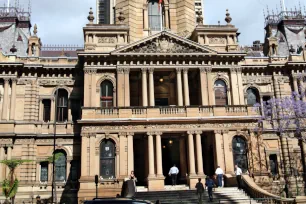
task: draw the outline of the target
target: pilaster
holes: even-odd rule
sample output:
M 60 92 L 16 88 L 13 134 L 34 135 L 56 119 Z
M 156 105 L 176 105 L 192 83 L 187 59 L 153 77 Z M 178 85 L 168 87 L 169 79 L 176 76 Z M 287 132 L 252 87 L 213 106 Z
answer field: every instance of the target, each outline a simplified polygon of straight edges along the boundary
M 8 120 L 8 100 L 9 94 L 8 96 L 9 84 L 9 80 L 11 79 L 7 78 L 4 78 L 4 93 L 3 100 L 2 115 L 2 120 Z
M 208 91 L 209 101 L 209 105 L 215 105 L 214 95 L 213 80 L 211 72 L 212 72 L 212 68 L 210 67 L 208 68 L 206 68 L 207 76 L 207 81 Z
M 125 98 L 124 96 L 125 101 L 124 105 L 126 106 L 124 107 L 129 107 L 130 105 L 130 86 L 129 77 L 130 69 L 128 68 L 124 68 L 124 92 Z
M 14 120 L 15 119 L 15 115 L 16 101 L 16 87 L 17 79 L 15 78 L 13 78 L 11 79 L 12 83 L 11 95 L 11 99 L 10 103 L 11 101 L 10 107 L 11 105 L 10 110 L 10 120 Z
M 207 82 L 207 76 L 206 69 L 204 68 L 200 68 L 200 76 L 201 92 L 201 98 L 202 106 L 207 106 L 209 104 L 208 100 L 209 96 L 208 98 Z
M 125 99 L 124 100 L 125 92 L 125 84 L 124 69 L 122 68 L 117 68 L 117 98 L 116 96 L 117 100 L 117 106 L 120 107 L 124 107 Z
M 134 133 L 129 133 L 131 132 L 127 133 L 128 147 L 128 173 L 129 173 L 134 170 L 134 152 L 133 139 Z
M 239 92 L 238 79 L 237 72 L 237 68 L 235 67 L 230 69 L 231 83 L 231 99 L 233 100 L 231 100 L 233 104 L 231 105 L 239 105 L 240 101 Z

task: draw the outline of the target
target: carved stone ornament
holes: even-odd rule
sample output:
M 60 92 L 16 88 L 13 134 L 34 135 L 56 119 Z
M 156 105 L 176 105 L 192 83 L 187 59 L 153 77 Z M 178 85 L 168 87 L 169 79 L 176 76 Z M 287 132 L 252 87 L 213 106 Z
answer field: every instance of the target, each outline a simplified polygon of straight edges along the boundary
M 134 132 L 138 131 L 143 132 L 154 132 L 158 131 L 165 132 L 170 129 L 175 129 L 183 131 L 187 131 L 191 129 L 193 130 L 200 129 L 209 129 L 211 130 L 219 128 L 220 129 L 248 129 L 257 127 L 257 122 L 251 123 L 216 123 L 194 124 L 182 124 L 160 125 L 146 125 L 124 126 L 83 126 L 82 128 L 82 132 L 92 131 L 97 132 L 106 132 L 104 131 L 113 132 L 120 132 L 119 134 L 120 136 L 122 131 L 128 132 L 126 131 Z M 127 133 L 122 133 L 125 134 Z
M 99 37 L 98 39 L 98 43 L 116 43 L 117 38 L 115 37 Z
M 207 53 L 207 51 L 205 51 L 195 46 L 190 45 L 186 44 L 183 45 L 182 43 L 168 36 L 161 36 L 157 38 L 153 40 L 155 41 L 147 42 L 143 45 L 133 47 L 125 51 L 125 52 L 138 53 Z
M 20 80 L 19 78 L 17 83 L 18 85 L 22 85 L 33 84 L 35 80 L 35 79 L 30 78 L 32 79 L 22 78 Z
M 209 44 L 226 44 L 226 38 L 224 37 L 210 37 L 209 40 Z
M 256 76 L 250 76 L 246 77 L 242 77 L 243 84 L 271 84 L 272 82 L 272 77 L 268 77 Z
M 50 85 L 52 86 L 57 85 L 68 85 L 73 86 L 75 83 L 75 81 L 71 79 L 40 79 L 42 80 L 38 80 L 38 84 L 41 85 L 47 86 Z

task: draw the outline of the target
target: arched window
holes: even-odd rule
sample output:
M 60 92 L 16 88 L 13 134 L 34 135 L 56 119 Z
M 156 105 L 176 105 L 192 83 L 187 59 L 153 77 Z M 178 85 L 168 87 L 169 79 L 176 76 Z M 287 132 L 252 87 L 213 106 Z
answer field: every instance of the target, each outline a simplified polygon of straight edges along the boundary
M 103 140 L 100 145 L 100 177 L 101 175 L 103 179 L 110 179 L 115 178 L 115 143 L 111 140 Z
M 247 91 L 247 105 L 253 105 L 257 103 L 260 103 L 259 97 L 258 90 L 254 88 L 248 88 Z
M 222 80 L 216 80 L 214 85 L 215 99 L 215 104 L 218 105 L 228 105 L 227 88 L 227 87 L 224 81 Z
M 101 83 L 101 90 L 100 94 L 101 96 L 100 103 L 101 107 L 113 107 L 113 83 L 108 80 L 106 80 Z
M 244 138 L 243 138 L 239 136 L 235 136 L 232 141 L 232 149 L 233 153 L 234 165 L 236 165 L 237 164 L 242 170 L 244 172 L 248 170 L 248 166 L 247 149 L 247 143 Z
M 55 180 L 58 181 L 66 181 L 66 173 L 67 169 L 66 160 L 66 154 L 62 151 L 56 151 L 55 153 L 56 157 L 55 164 Z
M 64 89 L 60 89 L 58 90 L 57 103 L 57 121 L 62 122 L 67 121 L 68 119 L 68 92 Z
M 160 31 L 162 24 L 161 26 L 162 21 L 161 16 L 161 5 L 159 5 L 159 0 L 150 0 L 148 4 L 148 12 L 149 26 L 152 31 Z

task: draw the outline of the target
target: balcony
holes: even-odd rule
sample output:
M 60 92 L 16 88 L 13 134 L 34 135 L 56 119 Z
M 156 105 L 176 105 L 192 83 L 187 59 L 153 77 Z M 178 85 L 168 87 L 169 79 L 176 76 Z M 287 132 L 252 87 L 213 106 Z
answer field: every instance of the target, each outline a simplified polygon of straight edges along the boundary
M 190 106 L 186 107 L 172 106 L 168 106 L 166 107 L 135 107 L 95 108 L 90 108 L 84 107 L 82 121 L 99 120 L 103 121 L 113 119 L 113 121 L 120 120 L 128 120 L 132 121 L 135 120 L 139 121 L 144 120 L 166 120 L 168 119 L 175 120 L 196 119 L 194 120 L 205 119 L 211 119 L 234 118 L 252 118 L 257 117 L 261 114 L 259 108 L 255 108 L 251 106 Z

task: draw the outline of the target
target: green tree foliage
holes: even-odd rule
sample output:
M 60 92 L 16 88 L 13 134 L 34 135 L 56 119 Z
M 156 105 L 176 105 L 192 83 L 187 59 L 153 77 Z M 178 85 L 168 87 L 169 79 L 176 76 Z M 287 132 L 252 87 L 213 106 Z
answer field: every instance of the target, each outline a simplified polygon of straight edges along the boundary
M 9 198 L 14 198 L 17 192 L 18 188 L 19 182 L 15 174 L 15 171 L 18 166 L 24 163 L 29 162 L 33 162 L 30 160 L 17 160 L 14 159 L 10 160 L 4 160 L 0 161 L 0 163 L 1 163 L 5 165 L 9 168 L 9 172 L 8 176 L 2 183 L 2 188 L 4 196 L 8 199 Z

